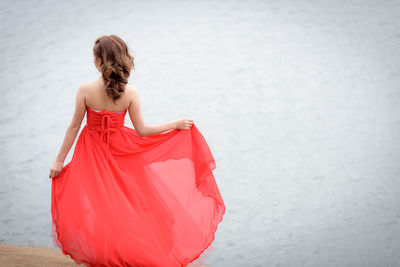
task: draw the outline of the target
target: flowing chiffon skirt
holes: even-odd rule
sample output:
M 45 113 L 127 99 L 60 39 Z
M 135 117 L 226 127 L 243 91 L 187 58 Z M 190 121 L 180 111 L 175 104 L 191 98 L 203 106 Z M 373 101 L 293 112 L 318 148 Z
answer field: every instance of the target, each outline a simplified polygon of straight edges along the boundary
M 182 130 L 173 130 L 152 136 L 140 137 L 135 129 L 124 126 L 125 111 L 119 113 L 105 110 L 96 111 L 87 107 L 87 123 L 79 135 L 71 161 L 64 166 L 60 175 L 52 179 L 51 203 L 53 246 L 60 248 L 63 254 L 70 256 L 76 263 L 88 266 L 143 266 L 166 267 L 185 266 L 197 259 L 210 245 L 225 212 L 225 206 L 212 172 L 216 167 L 213 156 L 204 138 L 194 123 L 190 129 Z

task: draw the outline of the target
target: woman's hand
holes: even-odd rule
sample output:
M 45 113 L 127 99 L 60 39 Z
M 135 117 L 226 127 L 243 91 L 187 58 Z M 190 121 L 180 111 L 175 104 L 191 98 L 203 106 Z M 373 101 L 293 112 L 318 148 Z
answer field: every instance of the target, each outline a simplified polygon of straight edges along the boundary
M 177 119 L 176 125 L 176 129 L 189 129 L 193 124 L 194 123 L 192 119 L 188 118 L 183 118 L 178 120 Z
M 63 166 L 63 162 L 57 161 L 55 161 L 52 166 L 50 170 L 49 177 L 49 179 L 56 177 L 61 173 Z

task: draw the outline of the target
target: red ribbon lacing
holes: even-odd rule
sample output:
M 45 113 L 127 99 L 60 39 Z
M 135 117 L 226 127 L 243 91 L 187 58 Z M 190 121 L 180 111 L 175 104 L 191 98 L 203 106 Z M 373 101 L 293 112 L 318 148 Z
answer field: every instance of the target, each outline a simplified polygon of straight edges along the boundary
M 109 114 L 103 114 L 101 121 L 101 133 L 100 137 L 107 143 L 107 153 L 106 151 L 107 157 L 107 161 L 109 161 L 109 154 L 110 152 L 108 151 L 109 147 L 110 124 L 111 123 L 112 125 L 112 120 Z M 105 125 L 107 125 L 107 128 L 105 128 Z M 107 135 L 107 138 L 105 138 L 105 135 Z

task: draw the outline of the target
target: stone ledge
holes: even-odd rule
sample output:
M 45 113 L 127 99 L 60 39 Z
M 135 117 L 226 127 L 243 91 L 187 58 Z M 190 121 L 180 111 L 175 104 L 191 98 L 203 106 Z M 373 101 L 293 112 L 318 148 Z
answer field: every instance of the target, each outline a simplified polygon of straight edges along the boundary
M 34 246 L 26 246 L 0 243 L 0 260 L 1 266 L 14 267 L 18 267 L 27 266 L 31 267 L 64 266 L 85 266 L 82 264 L 78 265 L 71 259 L 67 256 L 62 253 L 61 250 L 53 248 Z
M 0 243 L 0 266 L 15 267 L 50 267 L 59 266 L 63 267 L 74 266 L 86 266 L 83 264 L 76 264 L 69 256 L 65 255 L 58 249 L 45 247 L 35 246 L 26 246 Z M 196 264 L 192 263 L 186 267 L 209 267 L 201 264 Z

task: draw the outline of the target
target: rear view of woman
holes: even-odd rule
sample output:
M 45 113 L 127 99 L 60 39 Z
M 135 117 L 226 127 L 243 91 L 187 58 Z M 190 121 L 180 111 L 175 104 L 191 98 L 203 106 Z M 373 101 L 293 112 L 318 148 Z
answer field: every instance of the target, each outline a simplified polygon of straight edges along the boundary
M 216 167 L 213 156 L 204 138 L 192 120 L 185 118 L 157 125 L 146 125 L 142 116 L 138 90 L 127 83 L 135 62 L 124 41 L 116 35 L 100 36 L 95 42 L 93 50 L 94 63 L 101 75 L 100 79 L 82 84 L 77 92 L 75 111 L 61 148 L 49 174 L 52 179 L 51 204 L 53 244 L 77 263 L 89 266 L 137 266 L 172 267 L 185 266 L 197 259 L 211 244 L 218 226 L 225 212 L 225 206 L 212 172 Z M 63 167 L 64 161 L 78 133 L 86 113 L 87 119 L 76 143 L 72 160 Z M 124 126 L 124 122 L 127 112 L 135 129 Z

